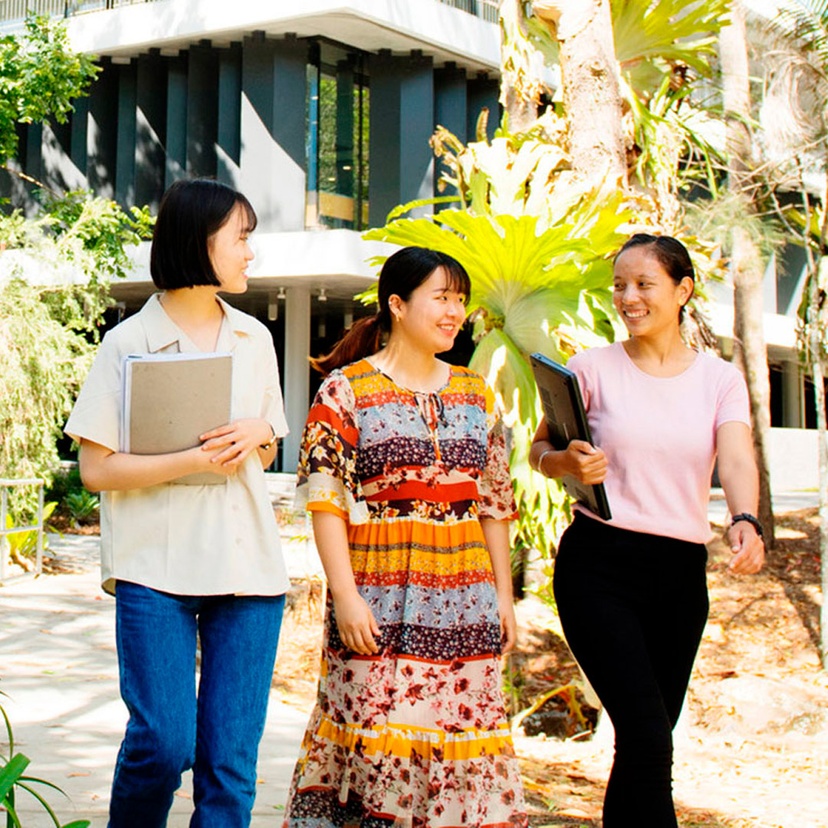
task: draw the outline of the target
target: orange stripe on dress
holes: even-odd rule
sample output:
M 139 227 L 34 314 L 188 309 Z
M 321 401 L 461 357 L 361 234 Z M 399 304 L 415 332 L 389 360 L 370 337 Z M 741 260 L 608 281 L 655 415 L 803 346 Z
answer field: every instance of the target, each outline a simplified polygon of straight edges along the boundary
M 385 502 L 397 500 L 412 500 L 435 501 L 451 503 L 461 501 L 476 500 L 479 495 L 476 483 L 470 482 L 441 484 L 436 487 L 417 480 L 408 480 L 397 486 L 386 488 L 371 494 L 366 499 L 372 502 L 380 501 Z
M 358 429 L 351 424 L 348 424 L 339 417 L 335 411 L 327 405 L 318 402 L 311 407 L 307 418 L 307 422 L 321 422 L 330 425 L 351 445 L 355 445 L 358 438 Z

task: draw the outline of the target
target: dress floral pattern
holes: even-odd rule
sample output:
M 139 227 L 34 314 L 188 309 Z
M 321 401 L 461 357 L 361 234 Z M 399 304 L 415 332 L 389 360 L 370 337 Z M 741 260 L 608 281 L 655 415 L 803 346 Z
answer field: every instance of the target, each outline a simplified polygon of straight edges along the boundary
M 365 657 L 345 649 L 339 638 L 332 601 L 328 599 L 318 700 L 307 729 L 288 800 L 284 828 L 501 828 L 527 825 L 521 786 L 500 687 L 500 623 L 491 563 L 479 518 L 511 519 L 515 512 L 504 432 L 483 379 L 465 368 L 451 367 L 449 380 L 438 392 L 424 394 L 407 391 L 364 360 L 332 373 L 321 386 L 308 417 L 302 442 L 297 491 L 297 505 L 339 513 L 347 522 L 352 566 L 359 591 L 380 625 L 380 654 Z

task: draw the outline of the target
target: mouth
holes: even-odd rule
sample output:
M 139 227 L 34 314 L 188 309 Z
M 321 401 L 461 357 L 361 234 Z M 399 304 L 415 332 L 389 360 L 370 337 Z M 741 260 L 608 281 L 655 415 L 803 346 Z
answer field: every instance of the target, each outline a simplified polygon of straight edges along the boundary
M 633 320 L 640 319 L 646 317 L 649 313 L 649 311 L 645 310 L 629 311 L 631 310 L 624 310 L 623 314 L 625 318 Z

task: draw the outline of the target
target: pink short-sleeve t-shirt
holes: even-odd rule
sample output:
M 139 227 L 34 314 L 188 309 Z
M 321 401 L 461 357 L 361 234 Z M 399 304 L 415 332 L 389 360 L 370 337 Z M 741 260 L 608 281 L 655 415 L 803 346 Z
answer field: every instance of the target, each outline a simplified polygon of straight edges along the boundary
M 698 353 L 692 365 L 676 377 L 654 377 L 637 368 L 620 342 L 607 347 L 588 350 L 569 359 L 568 366 L 578 376 L 593 440 L 608 456 L 608 469 L 605 486 L 612 513 L 611 526 L 701 543 L 711 539 L 707 510 L 711 478 L 716 454 L 716 431 L 724 422 L 735 421 L 750 424 L 747 388 L 736 367 L 710 354 Z

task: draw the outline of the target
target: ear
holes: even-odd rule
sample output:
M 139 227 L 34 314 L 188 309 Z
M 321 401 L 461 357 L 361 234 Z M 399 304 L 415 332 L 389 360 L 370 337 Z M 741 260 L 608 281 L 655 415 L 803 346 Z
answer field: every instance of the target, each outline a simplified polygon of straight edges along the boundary
M 684 277 L 677 287 L 679 302 L 683 308 L 691 299 L 694 293 L 694 281 L 689 277 Z
M 400 318 L 402 310 L 404 304 L 400 296 L 396 294 L 392 294 L 388 300 L 388 306 L 392 319 L 396 320 Z

